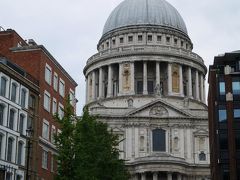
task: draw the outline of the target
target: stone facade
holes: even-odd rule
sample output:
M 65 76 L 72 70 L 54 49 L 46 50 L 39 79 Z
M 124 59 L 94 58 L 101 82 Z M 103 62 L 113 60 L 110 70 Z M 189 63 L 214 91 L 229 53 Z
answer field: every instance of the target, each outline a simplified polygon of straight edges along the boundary
M 209 145 L 207 111 L 207 107 L 205 103 L 205 77 L 207 69 L 201 57 L 192 52 L 193 45 L 186 32 L 169 26 L 164 26 L 148 24 L 144 25 L 131 25 L 120 27 L 104 33 L 98 44 L 98 53 L 88 59 L 84 72 L 86 79 L 86 102 L 92 114 L 98 115 L 98 120 L 108 123 L 110 128 L 120 136 L 121 142 L 118 146 L 122 152 L 120 158 L 125 159 L 133 180 L 184 179 L 207 179 L 210 177 L 209 162 Z M 123 1 L 126 8 L 130 2 L 134 4 L 134 0 Z M 148 7 L 152 3 L 148 0 Z M 131 17 L 126 17 L 126 19 L 131 19 Z M 114 19 L 113 15 L 109 16 Z

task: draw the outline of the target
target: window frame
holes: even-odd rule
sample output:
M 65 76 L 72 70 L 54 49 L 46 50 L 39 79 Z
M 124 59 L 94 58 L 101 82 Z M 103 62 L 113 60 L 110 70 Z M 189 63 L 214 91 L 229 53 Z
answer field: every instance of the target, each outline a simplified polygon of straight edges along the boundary
M 58 91 L 58 78 L 59 80 L 58 75 L 55 71 L 54 73 L 53 80 L 53 87 L 55 91 Z
M 45 119 L 43 119 L 42 128 L 42 136 L 44 139 L 49 141 L 49 122 Z
M 151 135 L 152 133 L 152 152 L 166 152 L 167 150 L 167 145 L 166 134 L 167 134 L 166 130 L 157 128 L 155 129 L 153 129 Z M 164 140 L 161 143 L 162 144 L 158 144 L 158 145 L 154 143 L 155 141 L 155 139 L 159 141 L 157 142 L 160 143 L 160 141 L 158 140 Z M 165 135 L 161 138 L 159 138 L 160 135 Z M 155 136 L 155 135 L 159 135 L 156 137 Z M 159 134 L 155 134 L 155 132 L 157 133 Z M 163 147 L 160 146 L 163 145 Z M 160 147 L 157 147 L 158 146 Z
M 47 84 L 51 85 L 52 81 L 52 70 L 51 66 L 46 63 L 45 68 L 45 82 L 47 82 Z M 47 76 L 49 75 L 49 77 Z M 49 74 L 48 73 L 49 71 Z
M 50 112 L 51 106 L 51 96 L 49 92 L 45 90 L 44 95 L 44 109 L 48 111 L 49 112 Z M 47 100 L 48 98 L 48 102 Z
M 65 97 L 65 81 L 63 79 L 59 78 L 59 92 L 60 96 Z M 63 87 L 63 89 L 60 88 Z M 62 87 L 62 85 L 63 85 L 63 86 Z
M 48 168 L 48 151 L 44 149 L 42 149 L 42 168 L 47 170 Z

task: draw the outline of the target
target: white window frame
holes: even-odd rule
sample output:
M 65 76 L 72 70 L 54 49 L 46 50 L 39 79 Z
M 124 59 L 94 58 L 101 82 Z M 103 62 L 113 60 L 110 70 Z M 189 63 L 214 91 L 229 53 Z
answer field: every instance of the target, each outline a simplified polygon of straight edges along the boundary
M 50 85 L 51 85 L 52 77 L 52 69 L 47 63 L 45 66 L 45 81 Z M 47 69 L 50 73 L 50 75 L 48 78 L 48 74 Z
M 53 87 L 55 91 L 58 91 L 58 75 L 55 71 L 54 73 L 53 80 Z
M 42 130 L 42 136 L 44 139 L 49 140 L 49 122 L 45 119 L 43 119 Z M 47 129 L 46 130 L 44 129 L 46 126 Z
M 9 87 L 10 79 L 8 76 L 2 73 L 0 73 L 1 77 L 0 75 L 0 82 L 2 78 L 5 78 L 6 80 L 6 86 L 5 93 L 4 97 L 8 98 L 10 89 Z M 1 85 L 1 81 L 0 83 Z
M 70 103 L 73 107 L 75 104 L 75 92 L 70 88 L 69 93 L 70 99 Z
M 25 99 L 25 104 L 24 108 L 28 108 L 28 104 L 29 98 L 28 100 L 29 95 L 29 91 L 26 87 L 22 86 L 21 85 L 20 96 L 20 104 L 21 106 L 22 96 L 22 90 L 25 90 L 26 94 Z
M 51 97 L 50 93 L 45 90 L 44 95 L 44 109 L 48 111 L 49 113 L 50 111 L 51 101 Z M 46 98 L 48 97 L 49 101 L 48 103 Z
M 15 101 L 12 101 L 13 102 L 18 104 L 19 102 L 19 94 L 20 84 L 16 81 L 12 79 L 11 80 L 10 94 L 9 99 L 11 100 L 12 92 L 12 85 L 15 84 L 16 84 L 17 88 L 16 86 L 16 97 Z
M 42 168 L 44 169 L 48 169 L 48 151 L 47 151 L 44 149 L 42 149 Z
M 59 94 L 63 97 L 65 97 L 65 81 L 64 80 L 60 78 L 59 83 Z M 61 89 L 62 87 L 61 86 L 63 83 L 63 89 Z
M 62 119 L 64 115 L 64 107 L 59 101 L 58 108 L 58 114 L 60 119 Z M 63 110 L 63 111 L 62 112 L 62 110 Z
M 57 104 L 57 100 L 54 98 L 53 97 L 52 104 L 52 113 L 53 115 L 57 113 L 58 112 L 57 109 L 58 111 Z
M 56 128 L 53 124 L 51 130 L 51 142 L 54 144 L 55 143 L 54 136 L 56 133 Z

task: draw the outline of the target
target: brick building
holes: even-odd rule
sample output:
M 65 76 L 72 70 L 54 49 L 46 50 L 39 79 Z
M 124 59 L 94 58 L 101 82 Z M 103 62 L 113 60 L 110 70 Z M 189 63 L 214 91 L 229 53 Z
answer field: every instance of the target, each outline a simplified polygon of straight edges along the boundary
M 28 140 L 26 132 L 27 128 L 31 126 L 35 127 L 38 116 L 35 106 L 37 103 L 39 95 L 38 81 L 31 81 L 28 79 L 35 80 L 21 68 L 11 62 L 5 58 L 1 56 L 0 59 L 0 148 L 0 179 L 3 180 L 5 179 L 8 180 L 14 179 L 19 180 L 25 180 L 27 165 L 26 161 L 27 157 L 27 153 L 26 148 L 28 144 Z M 36 143 L 34 140 L 31 146 L 36 147 Z
M 38 45 L 31 39 L 26 42 L 16 31 L 9 29 L 5 31 L 0 31 L 0 53 L 14 62 L 39 81 L 39 89 L 40 93 L 39 100 L 39 106 L 38 110 L 39 114 L 37 129 L 34 129 L 34 135 L 37 136 L 38 146 L 32 149 L 37 153 L 33 156 L 31 168 L 36 169 L 37 174 L 35 176 L 32 174 L 32 179 L 35 179 L 36 177 L 49 180 L 49 179 L 53 179 L 54 173 L 56 169 L 56 164 L 54 160 L 54 155 L 57 153 L 54 144 L 53 135 L 61 130 L 53 118 L 53 114 L 57 113 L 61 116 L 63 116 L 63 111 L 66 97 L 69 95 L 74 109 L 76 108 L 75 91 L 77 84 L 72 78 L 57 61 L 48 51 L 43 45 Z
M 211 158 L 211 174 L 213 180 L 240 180 L 240 51 L 236 51 L 215 57 L 214 64 L 210 66 L 209 75 L 209 91 L 208 98 L 209 120 L 209 126 Z

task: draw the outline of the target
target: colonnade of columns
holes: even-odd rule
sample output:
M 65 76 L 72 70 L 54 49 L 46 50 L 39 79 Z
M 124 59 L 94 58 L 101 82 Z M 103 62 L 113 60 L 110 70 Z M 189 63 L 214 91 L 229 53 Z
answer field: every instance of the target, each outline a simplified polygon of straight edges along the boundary
M 136 62 L 113 64 L 106 66 L 101 67 L 92 71 L 87 75 L 86 79 L 87 83 L 86 98 L 87 102 L 90 102 L 99 99 L 107 97 L 119 96 L 129 94 L 127 95 L 132 95 L 137 94 L 137 89 L 135 74 L 136 69 L 135 64 L 141 61 L 136 61 Z M 173 95 L 180 96 L 185 96 L 199 100 L 205 103 L 205 83 L 204 74 L 196 69 L 189 66 L 184 66 L 180 64 L 175 64 L 171 63 L 165 64 L 166 68 L 161 68 L 163 62 L 155 62 L 155 69 L 152 70 L 155 71 L 154 88 L 159 88 L 163 91 L 163 87 L 158 87 L 164 84 L 160 82 L 163 80 L 167 82 L 167 89 L 164 94 L 169 96 Z M 144 60 L 143 64 L 142 75 L 142 94 L 146 95 L 149 94 L 148 89 L 148 62 Z M 118 77 L 117 82 L 118 89 L 116 93 L 113 88 L 113 76 Z M 124 64 L 129 64 L 128 74 L 124 74 L 126 70 Z M 118 72 L 115 69 L 113 72 L 113 66 L 117 66 Z M 184 85 L 186 86 L 184 92 Z M 160 72 L 163 70 L 165 72 Z
M 185 180 L 186 178 L 187 177 L 179 173 L 165 172 L 144 172 L 142 173 L 136 174 L 130 179 L 133 180 L 171 180 L 175 179 L 178 180 Z

